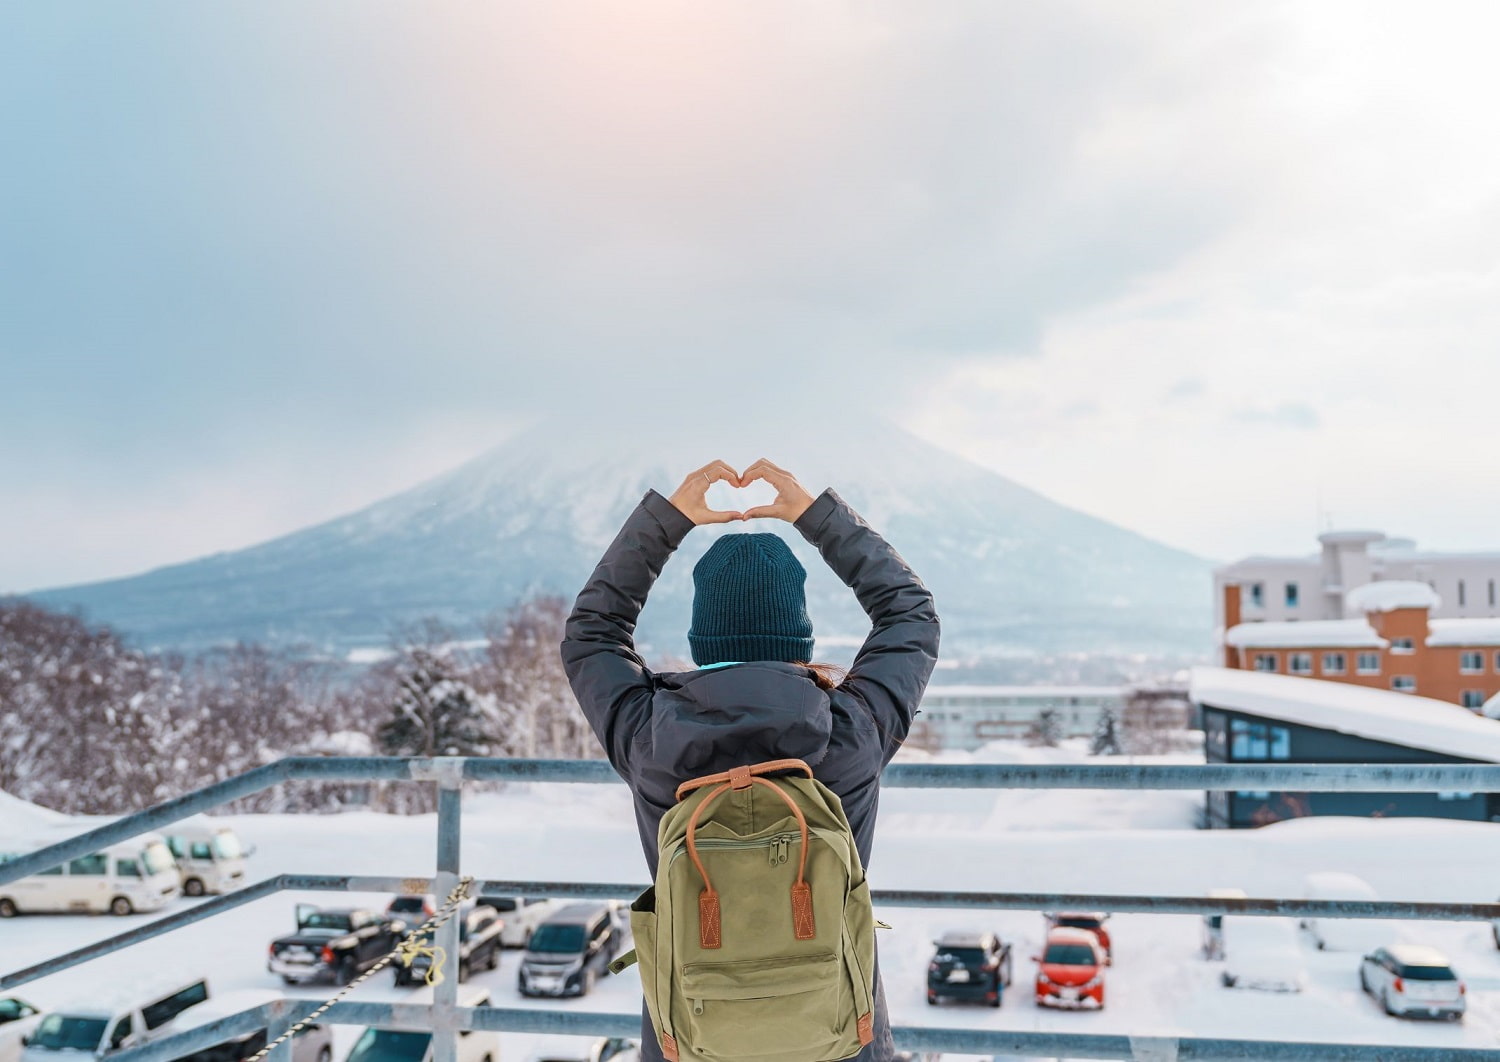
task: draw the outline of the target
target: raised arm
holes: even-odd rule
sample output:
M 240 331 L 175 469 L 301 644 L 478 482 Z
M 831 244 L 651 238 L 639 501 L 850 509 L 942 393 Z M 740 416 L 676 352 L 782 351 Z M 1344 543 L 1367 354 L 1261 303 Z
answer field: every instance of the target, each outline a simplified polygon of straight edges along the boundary
M 703 498 L 712 482 L 723 479 L 738 484 L 739 474 L 720 461 L 691 473 L 669 500 L 651 489 L 631 513 L 578 596 L 566 624 L 560 650 L 565 671 L 580 706 L 614 767 L 622 770 L 631 740 L 649 703 L 651 684 L 649 671 L 634 646 L 633 634 L 646 598 L 668 559 L 695 524 L 741 519 L 741 513 L 708 510 Z
M 830 488 L 814 499 L 785 471 L 763 460 L 745 471 L 742 480 L 765 479 L 779 490 L 774 504 L 748 511 L 745 517 L 772 516 L 789 520 L 820 553 L 836 575 L 853 591 L 873 625 L 841 686 L 866 704 L 885 737 L 889 757 L 905 738 L 938 656 L 940 627 L 932 595 L 895 549 Z

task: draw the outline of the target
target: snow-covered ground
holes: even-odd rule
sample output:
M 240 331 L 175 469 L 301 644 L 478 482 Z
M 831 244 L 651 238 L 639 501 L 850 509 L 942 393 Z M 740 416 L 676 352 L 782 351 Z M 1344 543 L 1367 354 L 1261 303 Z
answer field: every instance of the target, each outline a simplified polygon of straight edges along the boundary
M 1204 832 L 1194 828 L 1202 795 L 1180 792 L 885 790 L 871 878 L 876 887 L 1191 895 L 1236 885 L 1254 896 L 1299 895 L 1304 874 L 1322 869 L 1358 873 L 1386 899 L 1492 902 L 1500 888 L 1500 826 L 1430 820 L 1307 819 L 1254 831 Z M 1303 944 L 1309 989 L 1299 995 L 1274 995 L 1221 988 L 1218 966 L 1199 957 L 1200 919 L 1177 915 L 1117 915 L 1110 923 L 1116 959 L 1108 974 L 1108 1008 L 1100 1013 L 1053 1012 L 1036 1009 L 1027 992 L 1043 930 L 1040 913 L 900 909 L 876 912 L 895 928 L 878 939 L 887 995 L 895 1024 L 1490 1047 L 1500 1046 L 1500 958 L 1486 923 L 1405 923 L 1396 932 L 1405 940 L 1430 943 L 1445 951 L 1469 986 L 1469 1015 L 1461 1025 L 1391 1019 L 1359 991 L 1357 954 L 1321 952 Z M 466 871 L 479 877 L 644 882 L 648 875 L 639 850 L 627 794 L 622 786 L 538 785 L 474 795 L 465 801 L 463 856 Z M 268 941 L 292 928 L 293 903 L 387 902 L 388 897 L 326 894 L 283 894 L 26 986 L 18 994 L 52 1008 L 148 965 L 194 967 L 208 972 L 214 989 L 281 986 L 264 968 Z M 283 872 L 398 875 L 430 875 L 435 847 L 434 819 L 357 813 L 338 816 L 237 816 L 231 821 L 256 847 L 251 879 Z M 925 971 L 933 937 L 947 928 L 989 929 L 1014 945 L 1017 984 L 1000 1009 L 925 1005 Z M 151 919 L 143 917 L 31 916 L 0 923 L 0 969 L 13 970 Z M 474 979 L 492 987 L 496 1004 L 632 1012 L 640 1005 L 635 971 L 602 981 L 591 997 L 567 1001 L 524 1000 L 515 992 L 516 952 L 507 952 L 499 970 Z M 1038 750 L 998 744 L 973 755 L 987 761 L 1078 761 L 1079 749 Z M 358 998 L 400 1000 L 409 994 L 382 977 Z M 509 1062 L 527 1062 L 532 1038 L 506 1035 L 504 1051 Z M 318 998 L 326 987 L 288 988 L 288 994 Z M 347 1048 L 357 1030 L 341 1029 L 337 1043 Z

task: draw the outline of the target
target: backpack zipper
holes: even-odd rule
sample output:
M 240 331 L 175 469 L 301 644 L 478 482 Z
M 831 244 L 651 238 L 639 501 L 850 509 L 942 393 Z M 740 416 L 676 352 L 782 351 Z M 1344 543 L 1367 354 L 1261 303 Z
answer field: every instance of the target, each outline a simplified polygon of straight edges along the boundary
M 781 834 L 752 841 L 737 841 L 726 839 L 709 838 L 696 841 L 694 846 L 700 850 L 719 849 L 753 849 L 765 847 L 769 849 L 769 859 L 772 866 L 789 860 L 791 845 L 800 839 L 800 834 Z M 669 864 L 686 854 L 686 841 L 681 841 L 673 852 Z

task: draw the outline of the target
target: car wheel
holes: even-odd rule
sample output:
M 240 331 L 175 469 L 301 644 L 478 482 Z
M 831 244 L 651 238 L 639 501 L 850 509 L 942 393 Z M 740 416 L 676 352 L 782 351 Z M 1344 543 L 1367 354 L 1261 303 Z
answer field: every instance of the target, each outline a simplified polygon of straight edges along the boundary
M 299 984 L 297 979 L 283 974 L 282 979 L 285 984 L 290 986 Z
M 1221 973 L 1221 982 L 1224 987 L 1233 987 L 1235 983 L 1235 979 L 1228 971 Z
M 346 957 L 337 965 L 335 980 L 338 985 L 349 985 L 357 975 L 356 965 L 352 957 Z
M 490 970 L 494 970 L 498 968 L 500 964 L 500 949 L 498 945 L 490 950 L 486 967 Z
M 1492 925 L 1492 935 L 1497 949 L 1500 949 L 1500 926 L 1496 926 Z
M 316 1062 L 331 1062 L 332 1056 L 331 1046 L 325 1045 L 319 1049 Z
M 1360 983 L 1362 991 L 1368 995 L 1370 992 L 1370 988 L 1365 970 L 1362 965 L 1360 973 Z
M 927 996 L 927 1003 L 933 1006 L 937 1005 L 938 1000 L 934 994 L 929 992 Z
M 988 1004 L 993 1008 L 1000 1008 L 1002 1005 L 1003 997 L 997 987 L 997 989 L 994 1000 Z
M 459 982 L 465 982 L 469 980 L 471 972 L 471 964 L 466 960 L 461 960 L 459 964 Z
M 0 918 L 13 918 L 20 912 L 12 899 L 8 898 L 0 898 Z
M 205 886 L 201 879 L 196 878 L 190 878 L 184 883 L 183 888 L 184 893 L 191 897 L 199 897 L 205 894 Z
M 111 902 L 109 908 L 111 914 L 118 916 L 125 916 L 133 913 L 134 909 L 129 899 L 123 896 L 117 896 Z
M 1392 1016 L 1396 1016 L 1396 1012 L 1391 1003 L 1388 991 L 1382 991 L 1381 1000 L 1385 1013 Z

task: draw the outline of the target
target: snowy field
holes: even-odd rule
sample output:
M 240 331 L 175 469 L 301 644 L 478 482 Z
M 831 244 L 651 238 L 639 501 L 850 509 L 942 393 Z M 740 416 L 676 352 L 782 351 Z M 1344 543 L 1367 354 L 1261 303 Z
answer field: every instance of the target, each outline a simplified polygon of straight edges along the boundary
M 1194 828 L 1202 794 L 1075 791 L 937 791 L 886 789 L 871 876 L 875 887 L 1196 895 L 1215 887 L 1241 887 L 1251 896 L 1298 895 L 1305 873 L 1339 869 L 1363 876 L 1387 900 L 1488 902 L 1500 891 L 1500 826 L 1425 820 L 1309 820 L 1242 832 L 1203 832 Z M 1401 940 L 1429 943 L 1445 951 L 1469 986 L 1469 1013 L 1462 1025 L 1388 1018 L 1358 987 L 1358 954 L 1319 951 L 1303 943 L 1309 990 L 1292 996 L 1229 990 L 1219 985 L 1219 965 L 1199 958 L 1200 920 L 1192 916 L 1117 915 L 1110 923 L 1116 959 L 1107 976 L 1108 1008 L 1100 1013 L 1050 1012 L 1034 1007 L 1028 989 L 1043 931 L 1040 913 L 901 909 L 876 911 L 895 928 L 879 935 L 881 964 L 894 1024 L 1485 1047 L 1500 1047 L 1500 959 L 1486 923 L 1405 923 L 1394 931 Z M 466 799 L 463 846 L 464 870 L 478 877 L 643 882 L 647 879 L 624 786 L 516 786 Z M 264 967 L 267 944 L 292 928 L 294 902 L 384 904 L 389 895 L 281 894 L 143 945 L 25 986 L 17 994 L 48 1007 L 59 1006 L 147 965 L 202 969 L 215 989 L 282 986 Z M 256 847 L 251 879 L 284 872 L 410 876 L 430 874 L 435 850 L 435 819 L 358 813 L 338 816 L 236 816 L 230 821 Z M 1016 983 L 1000 1009 L 925 1004 L 925 971 L 933 937 L 949 927 L 993 930 L 1014 946 Z M 0 969 L 13 970 L 151 919 L 141 917 L 31 916 L 0 923 Z M 473 979 L 492 988 L 496 1005 L 634 1012 L 640 1005 L 635 971 L 604 980 L 585 1000 L 523 1000 L 515 990 L 517 952 L 507 951 L 499 970 Z M 1078 761 L 1079 751 L 994 746 L 977 756 L 990 761 Z M 399 1000 L 410 994 L 382 976 L 355 998 Z M 526 1062 L 535 1042 L 526 1036 L 505 1036 L 507 1062 Z M 315 999 L 328 993 L 322 986 L 287 989 L 288 994 Z M 357 1030 L 340 1029 L 338 1047 L 347 1050 Z

